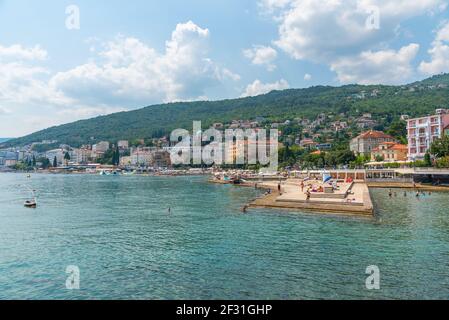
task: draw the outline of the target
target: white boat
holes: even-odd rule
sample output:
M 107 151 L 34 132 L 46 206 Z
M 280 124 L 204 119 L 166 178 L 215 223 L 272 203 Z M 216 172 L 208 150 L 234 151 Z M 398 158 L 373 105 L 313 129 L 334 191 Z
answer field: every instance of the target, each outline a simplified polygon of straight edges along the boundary
M 35 190 L 33 190 L 28 187 L 27 188 L 29 189 L 33 196 L 31 200 L 27 200 L 24 202 L 24 206 L 27 208 L 36 208 L 37 206 L 37 201 L 35 193 Z
M 34 200 L 29 200 L 25 201 L 24 206 L 28 208 L 36 208 L 37 206 L 37 204 L 36 199 L 32 199 Z

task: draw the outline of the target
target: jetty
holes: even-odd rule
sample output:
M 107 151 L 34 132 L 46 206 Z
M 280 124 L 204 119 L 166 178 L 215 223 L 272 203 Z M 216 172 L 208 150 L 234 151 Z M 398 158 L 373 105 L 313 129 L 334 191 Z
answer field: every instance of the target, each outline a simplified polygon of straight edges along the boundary
M 368 187 L 363 181 L 337 183 L 337 189 L 331 186 L 327 187 L 326 184 L 317 180 L 306 182 L 303 189 L 302 182 L 292 179 L 281 183 L 281 189 L 279 192 L 279 184 L 273 183 L 263 183 L 259 185 L 262 188 L 269 188 L 270 192 L 262 197 L 255 200 L 249 204 L 249 208 L 272 208 L 308 211 L 316 211 L 324 213 L 366 216 L 373 216 L 374 210 Z M 306 192 L 306 188 L 316 187 L 315 191 Z

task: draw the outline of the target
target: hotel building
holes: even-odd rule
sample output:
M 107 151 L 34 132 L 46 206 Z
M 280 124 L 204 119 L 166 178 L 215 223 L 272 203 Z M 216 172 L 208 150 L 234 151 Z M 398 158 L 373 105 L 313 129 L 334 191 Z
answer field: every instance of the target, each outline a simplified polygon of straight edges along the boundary
M 437 139 L 442 138 L 445 129 L 449 124 L 449 109 L 437 109 L 435 115 L 412 119 L 407 120 L 408 142 L 408 159 L 411 161 L 422 160 L 430 148 L 431 144 Z

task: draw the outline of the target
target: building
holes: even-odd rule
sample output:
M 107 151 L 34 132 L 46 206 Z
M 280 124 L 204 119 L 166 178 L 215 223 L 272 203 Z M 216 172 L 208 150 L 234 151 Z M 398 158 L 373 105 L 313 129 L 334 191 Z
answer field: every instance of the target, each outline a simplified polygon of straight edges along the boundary
M 266 156 L 267 159 L 262 159 L 264 160 L 269 159 L 271 148 L 277 146 L 278 150 L 284 146 L 276 140 L 254 141 L 250 141 L 246 139 L 243 141 L 239 141 L 232 143 L 227 143 L 224 145 L 225 149 L 224 155 L 224 159 L 223 159 L 226 164 L 255 164 L 262 160 L 260 157 Z
M 169 167 L 171 164 L 171 160 L 170 153 L 166 150 L 155 148 L 139 148 L 132 150 L 130 157 L 122 157 L 120 164 L 124 166 L 134 166 L 157 167 Z
M 301 140 L 300 143 L 299 143 L 302 148 L 315 148 L 317 144 L 318 143 L 316 143 L 311 139 L 308 138 Z
M 131 164 L 131 156 L 123 156 L 125 157 L 120 157 L 120 166 L 124 167 L 132 165 Z
M 373 149 L 371 155 L 371 160 L 375 162 L 378 157 L 383 158 L 385 162 L 391 162 L 406 161 L 408 152 L 408 146 L 401 144 L 397 144 L 393 142 L 386 142 L 385 143 L 381 143 L 378 147 Z
M 0 167 L 8 167 L 13 166 L 17 164 L 17 153 L 8 151 L 0 151 Z
M 395 139 L 391 136 L 379 131 L 370 130 L 370 131 L 365 132 L 360 135 L 352 140 L 351 139 L 350 146 L 350 150 L 354 152 L 355 154 L 360 155 L 371 155 L 371 153 L 374 149 L 379 147 L 380 144 L 388 142 L 392 142 L 396 143 Z
M 55 149 L 53 150 L 47 151 L 45 157 L 49 160 L 52 165 L 54 160 L 56 158 L 58 166 L 64 162 L 65 150 L 63 149 Z
M 133 166 L 150 166 L 153 158 L 152 148 L 139 148 L 132 150 L 130 157 L 130 164 Z
M 125 140 L 120 140 L 122 141 L 118 141 L 117 145 L 119 149 L 124 150 L 129 149 L 129 142 Z
M 79 149 L 72 149 L 69 154 L 70 154 L 70 160 L 73 162 L 80 164 L 85 164 L 89 162 L 92 158 L 92 150 L 89 149 L 85 147 L 83 147 Z
M 437 109 L 435 115 L 412 119 L 407 120 L 408 142 L 408 159 L 412 161 L 424 159 L 423 158 L 430 148 L 431 144 L 437 139 L 442 138 L 446 128 L 449 126 L 449 109 Z
M 109 142 L 105 141 L 102 141 L 92 146 L 92 151 L 95 153 L 103 153 L 107 152 L 110 148 L 110 146 Z
M 159 168 L 165 168 L 171 166 L 171 157 L 169 152 L 162 150 L 156 150 L 153 155 L 153 159 L 152 166 Z
M 444 129 L 444 135 L 449 137 L 449 125 L 447 125 Z
M 332 149 L 332 144 L 330 143 L 321 143 L 323 144 L 318 144 L 317 143 L 316 148 L 321 151 L 330 150 Z

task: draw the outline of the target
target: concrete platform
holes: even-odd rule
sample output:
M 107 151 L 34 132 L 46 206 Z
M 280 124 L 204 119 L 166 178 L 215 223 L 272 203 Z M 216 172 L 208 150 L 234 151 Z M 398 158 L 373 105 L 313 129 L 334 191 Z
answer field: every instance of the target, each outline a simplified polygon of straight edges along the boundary
M 308 200 L 306 195 L 297 184 L 292 184 L 288 183 L 282 185 L 282 190 L 281 194 L 277 192 L 277 184 L 275 188 L 272 184 L 265 184 L 260 186 L 269 188 L 273 190 L 272 194 L 265 196 L 250 203 L 249 207 L 258 208 L 269 208 L 296 209 L 316 211 L 326 213 L 359 215 L 366 216 L 372 216 L 374 213 L 373 206 L 367 185 L 364 183 L 354 183 L 351 188 L 351 193 L 346 199 L 332 198 L 312 198 Z M 342 190 L 341 192 L 346 192 Z

